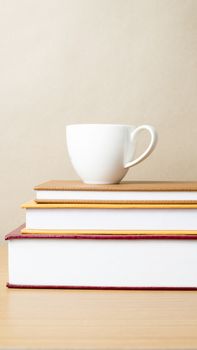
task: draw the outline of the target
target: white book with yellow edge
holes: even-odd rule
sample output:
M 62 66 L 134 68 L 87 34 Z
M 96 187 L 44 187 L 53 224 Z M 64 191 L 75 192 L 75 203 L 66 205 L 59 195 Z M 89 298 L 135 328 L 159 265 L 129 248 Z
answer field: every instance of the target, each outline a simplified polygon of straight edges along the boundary
M 139 231 L 148 230 L 152 231 L 156 230 L 171 231 L 197 230 L 197 204 L 102 204 L 94 203 L 90 204 L 86 203 L 48 204 L 39 204 L 33 201 L 24 204 L 22 207 L 26 209 L 26 229 L 33 230 L 66 230 L 105 231 Z

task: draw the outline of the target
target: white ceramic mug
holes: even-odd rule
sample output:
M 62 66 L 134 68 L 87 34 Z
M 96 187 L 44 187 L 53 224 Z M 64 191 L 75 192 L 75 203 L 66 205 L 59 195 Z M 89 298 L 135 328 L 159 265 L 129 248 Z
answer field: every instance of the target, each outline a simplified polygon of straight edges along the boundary
M 153 126 L 147 125 L 142 125 L 138 127 L 127 125 L 105 124 L 75 124 L 66 126 L 67 146 L 70 159 L 75 170 L 83 182 L 91 184 L 104 184 L 119 183 L 126 174 L 129 168 L 147 158 L 154 149 L 157 141 L 157 134 Z M 147 130 L 150 134 L 150 143 L 144 152 L 136 159 L 134 159 L 135 148 L 137 135 L 142 130 Z

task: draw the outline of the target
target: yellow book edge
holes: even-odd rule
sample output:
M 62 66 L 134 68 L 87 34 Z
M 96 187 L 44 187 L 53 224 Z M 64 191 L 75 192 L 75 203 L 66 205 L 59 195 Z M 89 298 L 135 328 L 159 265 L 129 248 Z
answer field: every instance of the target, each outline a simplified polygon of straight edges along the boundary
M 197 230 L 144 230 L 51 230 L 37 229 L 33 229 L 23 228 L 21 231 L 22 234 L 35 234 L 58 235 L 111 235 L 134 235 L 138 236 L 140 235 L 155 236 L 153 235 L 160 236 L 160 235 L 167 236 L 174 236 L 197 235 Z
M 42 204 L 35 202 L 37 201 L 32 200 L 21 205 L 23 206 L 20 207 L 27 209 L 63 209 L 67 208 L 96 209 L 150 209 L 197 209 L 197 203 L 182 203 L 184 204 L 176 203 L 131 203 L 127 204 L 103 203 L 53 203 L 45 204 L 47 203 Z

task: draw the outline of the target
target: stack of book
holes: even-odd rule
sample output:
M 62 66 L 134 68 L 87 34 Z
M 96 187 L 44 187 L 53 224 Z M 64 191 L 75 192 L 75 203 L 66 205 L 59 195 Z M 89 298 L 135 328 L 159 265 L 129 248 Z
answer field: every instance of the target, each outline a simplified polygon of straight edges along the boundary
M 34 187 L 36 200 L 26 203 L 22 206 L 26 211 L 26 224 L 6 236 L 9 248 L 9 276 L 8 287 L 31 288 L 80 288 L 103 289 L 197 289 L 197 182 L 123 182 L 119 184 L 107 185 L 89 185 L 75 181 L 57 181 L 53 180 Z

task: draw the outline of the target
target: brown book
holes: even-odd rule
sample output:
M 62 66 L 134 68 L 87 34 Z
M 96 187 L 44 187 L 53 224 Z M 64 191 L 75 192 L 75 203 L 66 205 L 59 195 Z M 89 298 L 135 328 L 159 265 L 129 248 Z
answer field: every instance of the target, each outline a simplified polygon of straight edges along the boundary
M 79 181 L 53 180 L 50 180 L 35 187 L 36 199 L 36 203 L 141 203 L 145 202 L 152 203 L 150 202 L 165 203 L 197 203 L 197 182 L 163 181 L 142 181 L 122 182 L 118 184 L 91 185 L 83 183 Z

